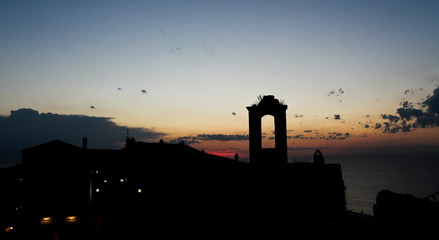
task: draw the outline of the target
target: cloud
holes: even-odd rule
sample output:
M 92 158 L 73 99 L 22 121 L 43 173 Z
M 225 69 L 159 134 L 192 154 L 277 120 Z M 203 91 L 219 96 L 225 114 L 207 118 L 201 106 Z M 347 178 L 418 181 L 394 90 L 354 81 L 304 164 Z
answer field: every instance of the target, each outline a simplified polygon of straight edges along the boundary
M 178 143 L 182 141 L 183 141 L 187 144 L 201 143 L 199 142 L 202 141 L 245 141 L 249 139 L 249 136 L 246 134 L 236 134 L 232 135 L 218 134 L 199 134 L 195 136 L 187 136 L 181 137 L 174 139 L 168 140 L 168 142 L 173 143 Z
M 430 97 L 425 100 L 423 104 L 427 107 L 428 107 L 428 111 L 432 114 L 439 114 L 439 87 L 433 91 L 433 96 Z
M 341 88 L 337 89 L 339 90 L 332 90 L 328 93 L 328 97 L 335 96 L 340 96 L 344 94 L 345 92 L 346 91 Z
M 425 101 L 421 103 L 419 108 L 415 108 L 413 103 L 406 101 L 400 103 L 401 107 L 396 110 L 397 115 L 387 114 L 381 114 L 381 117 L 385 120 L 389 121 L 383 123 L 383 132 L 388 133 L 396 133 L 400 131 L 404 132 L 408 132 L 413 129 L 420 128 L 435 127 L 439 126 L 439 86 L 433 91 L 433 95 L 427 97 Z M 403 93 L 407 94 L 413 90 L 407 90 Z M 376 125 L 375 129 L 381 128 L 381 125 Z
M 353 135 L 348 132 L 344 133 L 338 132 L 330 132 L 329 131 L 328 136 L 327 136 L 323 138 L 320 139 L 331 140 L 344 140 L 350 137 L 353 137 L 351 136 Z
M 132 128 L 116 125 L 111 118 L 103 117 L 95 117 L 80 115 L 66 115 L 50 113 L 41 113 L 32 109 L 20 109 L 12 112 L 9 117 L 0 117 L 0 131 L 3 135 L 0 139 L 0 154 L 2 161 L 0 165 L 12 165 L 21 161 L 20 154 L 23 149 L 31 147 L 57 139 L 79 146 L 81 145 L 82 137 L 88 137 L 89 148 L 121 148 L 119 144 L 124 142 L 127 129 L 129 129 L 129 134 L 139 140 L 153 140 L 167 135 L 149 128 Z
M 313 136 L 308 136 L 304 134 L 299 134 L 292 136 L 288 136 L 288 139 L 293 139 L 312 140 L 316 139 L 325 140 L 343 140 L 353 136 L 348 132 L 342 133 L 344 132 L 337 132 L 333 131 L 335 132 L 328 132 L 327 135 L 318 133 L 319 136 L 316 137 L 314 133 Z M 304 133 L 308 134 L 313 132 L 310 130 L 304 130 Z
M 304 139 L 304 135 L 303 134 L 299 134 L 294 136 L 293 136 L 290 138 L 297 139 Z
M 182 137 L 179 137 L 175 139 L 172 139 L 167 142 L 172 143 L 176 143 L 174 144 L 184 142 L 186 144 L 193 144 L 200 143 L 197 139 L 196 137 L 190 136 L 186 136 Z
M 241 141 L 248 140 L 249 138 L 249 136 L 244 134 L 244 135 L 235 134 L 235 135 L 214 134 L 213 134 L 200 134 L 196 137 L 200 140 L 208 141 L 212 140 L 223 141 Z

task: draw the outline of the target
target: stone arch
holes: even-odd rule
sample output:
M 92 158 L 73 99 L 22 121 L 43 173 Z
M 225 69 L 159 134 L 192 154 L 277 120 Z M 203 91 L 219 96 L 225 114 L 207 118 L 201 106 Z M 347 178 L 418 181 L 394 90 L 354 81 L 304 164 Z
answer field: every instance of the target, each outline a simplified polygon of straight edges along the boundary
M 275 136 L 274 130 L 275 132 L 274 120 L 274 116 L 268 114 L 261 117 L 261 129 L 262 145 L 261 145 L 263 149 L 266 148 L 275 148 L 275 141 L 271 140 L 270 141 L 270 137 Z
M 259 103 L 248 107 L 247 108 L 249 112 L 249 134 L 250 156 L 250 163 L 255 164 L 282 164 L 287 163 L 287 141 L 286 118 L 286 113 L 287 105 L 280 102 L 271 95 L 261 97 Z M 262 138 L 261 119 L 266 115 L 271 115 L 274 117 L 275 133 L 275 149 L 266 149 L 262 148 Z

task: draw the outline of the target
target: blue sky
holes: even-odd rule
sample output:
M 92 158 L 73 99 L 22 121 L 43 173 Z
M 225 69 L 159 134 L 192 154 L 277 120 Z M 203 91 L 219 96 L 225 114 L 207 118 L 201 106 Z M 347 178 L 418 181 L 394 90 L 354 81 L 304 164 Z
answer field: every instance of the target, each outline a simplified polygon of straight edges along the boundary
M 365 123 L 382 121 L 381 114 L 394 114 L 402 101 L 420 102 L 432 93 L 439 83 L 439 19 L 437 1 L 70 1 L 0 1 L 0 115 L 8 117 L 11 110 L 30 108 L 43 113 L 72 114 L 110 118 L 120 126 L 154 129 L 171 139 L 202 134 L 248 134 L 246 106 L 253 104 L 259 94 L 272 94 L 288 103 L 288 129 L 300 132 L 311 129 L 326 132 L 349 133 L 353 136 L 349 141 L 359 141 L 361 136 L 378 133 L 363 127 Z M 323 142 L 296 139 L 289 142 L 290 147 L 319 147 Z M 240 141 L 220 148 L 234 148 L 246 152 Z M 217 150 L 213 144 L 201 142 L 199 147 Z M 327 121 L 339 113 L 343 121 Z M 414 133 L 407 138 L 417 139 L 421 133 Z M 337 93 L 340 88 L 344 94 L 329 94 L 332 90 Z M 149 93 L 141 94 L 142 88 Z

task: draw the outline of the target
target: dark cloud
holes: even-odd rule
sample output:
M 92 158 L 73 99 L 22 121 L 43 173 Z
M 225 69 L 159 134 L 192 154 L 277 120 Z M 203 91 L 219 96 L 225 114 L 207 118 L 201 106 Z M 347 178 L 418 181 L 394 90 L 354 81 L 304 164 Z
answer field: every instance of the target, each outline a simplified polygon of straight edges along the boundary
M 414 107 L 404 107 L 396 109 L 398 114 L 399 114 L 400 118 L 404 120 L 405 121 L 409 121 L 413 119 L 421 118 L 423 115 L 424 114 L 422 110 L 413 108 Z
M 245 134 L 236 134 L 232 135 L 218 134 L 199 134 L 195 136 L 187 136 L 181 137 L 174 139 L 169 140 L 170 143 L 178 143 L 183 141 L 187 144 L 201 143 L 199 142 L 202 141 L 244 141 L 249 139 L 249 136 Z M 262 137 L 265 138 L 265 136 Z
M 391 122 L 395 122 L 395 123 L 399 121 L 401 119 L 398 116 L 389 114 L 381 114 L 381 117 L 386 120 L 389 120 Z
M 213 134 L 199 134 L 198 136 L 197 134 L 197 139 L 200 140 L 208 141 L 212 140 L 223 141 L 241 141 L 248 140 L 249 138 L 249 136 L 244 134 L 244 135 L 235 134 L 235 135 L 214 134 Z
M 328 132 L 327 135 L 318 133 L 319 136 L 307 136 L 303 134 L 299 134 L 292 136 L 287 137 L 290 139 L 300 139 L 311 140 L 315 139 L 334 140 L 343 140 L 353 136 L 348 132 L 343 133 L 341 132 L 337 132 L 333 131 L 335 132 Z M 309 130 L 304 130 L 305 133 L 310 133 L 313 131 Z
M 423 104 L 427 107 L 428 107 L 428 111 L 432 114 L 436 114 L 436 118 L 438 113 L 439 115 L 439 87 L 435 89 L 433 93 L 433 96 L 428 97 L 427 100 L 425 100 Z
M 345 92 L 346 91 L 341 88 L 337 89 L 339 90 L 331 90 L 328 94 L 329 97 L 334 96 L 340 96 L 344 94 Z
M 0 131 L 3 135 L 0 139 L 0 165 L 11 165 L 21 161 L 20 156 L 23 149 L 31 147 L 57 139 L 79 146 L 81 145 L 82 137 L 88 137 L 89 148 L 119 148 L 125 140 L 127 129 L 129 129 L 130 135 L 139 140 L 155 140 L 166 135 L 165 133 L 158 132 L 153 129 L 143 128 L 130 128 L 123 126 L 116 125 L 111 118 L 103 117 L 95 117 L 79 115 L 66 115 L 50 113 L 41 113 L 32 109 L 20 109 L 12 112 L 9 117 L 0 117 Z
M 330 132 L 327 134 L 329 135 L 324 138 L 326 140 L 346 140 L 344 139 L 348 138 L 353 136 L 348 132 L 344 133 L 338 132 Z
M 385 114 L 381 114 L 381 117 L 385 120 L 389 121 L 383 123 L 383 132 L 392 133 L 396 133 L 400 131 L 404 132 L 408 132 L 414 129 L 418 128 L 435 127 L 439 126 L 439 87 L 433 91 L 433 95 L 427 97 L 425 101 L 420 104 L 418 108 L 415 108 L 413 103 L 407 101 L 403 101 L 400 105 L 402 106 L 395 111 L 399 115 Z M 405 95 L 413 91 L 409 89 L 405 91 Z M 381 125 L 376 125 L 376 129 L 381 128 Z
M 304 135 L 302 134 L 299 134 L 291 137 L 294 139 L 304 139 Z
M 175 143 L 175 144 L 183 142 L 186 144 L 193 144 L 200 143 L 197 139 L 196 137 L 190 136 L 183 136 L 185 137 L 181 137 L 167 141 L 170 143 Z

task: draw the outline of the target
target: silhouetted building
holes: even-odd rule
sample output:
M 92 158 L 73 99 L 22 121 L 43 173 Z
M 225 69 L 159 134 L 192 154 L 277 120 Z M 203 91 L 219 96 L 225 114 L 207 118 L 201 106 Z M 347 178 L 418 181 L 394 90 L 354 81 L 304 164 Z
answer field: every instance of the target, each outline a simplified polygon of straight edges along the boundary
M 249 112 L 249 139 L 250 163 L 255 164 L 275 165 L 286 164 L 288 160 L 287 151 L 287 144 L 286 113 L 287 105 L 283 104 L 273 97 L 275 96 L 268 95 L 263 97 L 258 103 L 248 107 L 247 108 Z M 275 149 L 268 149 L 262 148 L 262 143 L 261 120 L 265 115 L 271 115 L 274 117 L 275 131 Z
M 130 219 L 160 218 L 162 214 L 179 215 L 184 213 L 188 215 L 187 208 L 194 209 L 222 198 L 228 186 L 233 193 L 233 188 L 227 185 L 237 180 L 237 169 L 241 168 L 242 163 L 203 152 L 184 144 L 148 143 L 136 142 L 134 138 L 127 138 L 125 149 L 117 150 L 110 150 L 90 149 L 86 147 L 87 139 L 84 138 L 82 148 L 57 140 L 24 150 L 23 157 L 24 174 L 26 181 L 25 202 L 27 227 L 36 231 L 43 226 L 48 229 L 84 224 L 101 224 L 107 227 L 118 224 L 117 228 L 126 223 L 135 224 Z M 148 215 L 138 215 L 148 210 Z
M 89 149 L 87 138 L 83 138 L 82 148 L 57 140 L 23 150 L 23 178 L 25 183 L 23 207 L 26 212 L 22 226 L 28 233 L 40 235 L 58 233 L 62 236 L 80 236 L 87 233 L 106 234 L 130 232 L 143 233 L 155 233 L 159 231 L 187 231 L 195 233 L 202 229 L 217 232 L 233 232 L 246 229 L 257 231 L 263 229 L 287 232 L 304 229 L 322 229 L 330 222 L 336 222 L 346 213 L 345 190 L 340 164 L 324 164 L 324 160 L 318 160 L 319 164 L 287 162 L 286 106 L 272 96 L 264 96 L 258 104 L 249 107 L 250 137 L 250 163 L 241 162 L 238 155 L 231 159 L 205 153 L 183 143 L 171 144 L 162 141 L 155 143 L 138 142 L 133 137 L 127 137 L 125 147 L 119 150 Z M 268 113 L 275 117 L 276 147 L 269 150 L 261 148 L 261 118 Z

